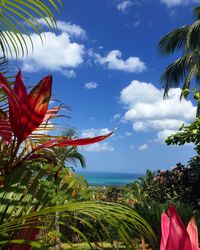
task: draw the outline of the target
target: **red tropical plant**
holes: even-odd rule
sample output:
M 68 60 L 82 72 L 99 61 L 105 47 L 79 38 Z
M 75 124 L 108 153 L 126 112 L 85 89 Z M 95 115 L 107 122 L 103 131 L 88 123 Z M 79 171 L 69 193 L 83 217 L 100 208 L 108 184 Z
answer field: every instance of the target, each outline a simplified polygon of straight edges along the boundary
M 54 117 L 61 107 L 57 106 L 48 110 L 48 106 L 51 96 L 52 80 L 52 76 L 49 75 L 45 77 L 28 93 L 22 79 L 21 70 L 16 74 L 16 79 L 14 83 L 14 88 L 12 88 L 4 76 L 0 72 L 0 85 L 6 96 L 8 101 L 8 112 L 0 111 L 0 136 L 2 137 L 4 145 L 8 145 L 7 147 L 10 149 L 8 163 L 4 170 L 3 175 L 7 174 L 15 168 L 17 163 L 19 165 L 19 160 L 15 162 L 21 144 L 32 135 L 32 133 L 49 120 Z M 37 158 L 42 156 L 34 152 L 39 151 L 47 148 L 71 146 L 81 146 L 101 141 L 110 136 L 112 132 L 109 134 L 92 138 L 75 139 L 59 136 L 51 140 L 49 135 L 48 140 L 41 140 L 41 142 L 31 145 L 31 149 L 27 154 L 23 156 L 22 161 L 28 160 L 32 158 Z
M 160 250 L 199 250 L 198 235 L 198 231 L 194 217 L 193 216 L 188 224 L 187 229 L 184 225 L 178 214 L 174 205 L 171 205 L 168 209 L 168 216 L 167 214 L 163 212 L 161 216 L 161 226 L 162 234 L 160 246 Z

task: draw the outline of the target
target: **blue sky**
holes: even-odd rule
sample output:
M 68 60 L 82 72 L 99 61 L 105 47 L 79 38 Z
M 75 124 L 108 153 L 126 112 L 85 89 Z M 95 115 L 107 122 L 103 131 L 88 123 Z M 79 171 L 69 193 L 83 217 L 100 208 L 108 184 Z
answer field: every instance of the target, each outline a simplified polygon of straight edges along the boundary
M 44 23 L 45 35 L 44 45 L 42 45 L 38 37 L 33 32 L 31 35 L 34 42 L 34 51 L 25 58 L 16 61 L 15 65 L 21 67 L 27 84 L 39 81 L 41 77 L 49 73 L 53 75 L 53 93 L 55 98 L 60 100 L 71 108 L 71 111 L 65 109 L 62 113 L 72 118 L 59 119 L 60 125 L 68 127 L 74 127 L 80 137 L 97 135 L 105 133 L 118 127 L 118 129 L 112 137 L 101 143 L 79 149 L 85 156 L 87 160 L 87 170 L 114 172 L 144 173 L 148 169 L 166 169 L 172 167 L 179 162 L 185 163 L 195 154 L 191 145 L 182 147 L 166 146 L 163 139 L 177 129 L 183 123 L 189 123 L 195 118 L 195 104 L 190 101 L 179 101 L 180 89 L 173 89 L 170 93 L 170 99 L 163 101 L 162 97 L 163 93 L 162 86 L 159 79 L 163 70 L 173 60 L 178 57 L 178 54 L 168 57 L 161 56 L 156 47 L 159 40 L 166 34 L 177 27 L 192 23 L 193 19 L 192 10 L 197 4 L 198 0 L 83 0 L 64 0 L 64 5 L 58 18 L 58 29 L 54 31 L 47 30 Z

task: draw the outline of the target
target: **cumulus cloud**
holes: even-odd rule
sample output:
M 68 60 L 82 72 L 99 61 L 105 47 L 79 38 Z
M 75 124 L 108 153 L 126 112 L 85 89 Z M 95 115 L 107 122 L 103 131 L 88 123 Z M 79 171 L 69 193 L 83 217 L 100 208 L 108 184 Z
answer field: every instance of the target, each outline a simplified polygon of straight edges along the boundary
M 78 37 L 82 38 L 86 38 L 87 34 L 86 36 L 86 31 L 78 25 L 74 24 L 73 24 L 70 22 L 66 22 L 59 20 L 55 23 L 57 23 L 57 29 L 63 32 L 65 32 L 70 36 Z M 45 26 L 47 27 L 48 26 L 44 19 L 42 18 L 38 18 L 37 20 L 41 25 L 45 27 Z M 50 19 L 46 18 L 47 19 L 49 20 Z
M 181 5 L 186 5 L 192 3 L 199 3 L 199 0 L 161 0 L 161 3 L 165 4 L 167 7 L 173 7 Z
M 23 36 L 26 43 L 29 51 L 28 55 L 23 57 L 19 54 L 18 60 L 21 64 L 21 68 L 25 71 L 30 72 L 34 72 L 43 70 L 58 71 L 65 76 L 70 78 L 76 76 L 74 69 L 81 65 L 84 59 L 83 59 L 85 52 L 85 48 L 83 44 L 76 42 L 72 39 L 72 36 L 83 36 L 85 33 L 79 26 L 59 21 L 58 24 L 59 30 L 62 31 L 58 34 L 51 32 L 44 32 L 42 35 L 43 44 L 40 38 L 36 33 L 31 33 L 30 36 L 34 46 L 34 48 L 32 51 L 32 46 L 29 38 L 25 33 Z M 11 58 L 11 54 L 8 54 L 8 57 Z
M 99 85 L 95 82 L 87 82 L 86 84 L 85 82 L 84 88 L 88 89 L 88 90 L 92 89 L 96 89 L 98 86 Z
M 149 148 L 148 144 L 144 144 L 138 147 L 140 148 L 137 148 L 141 151 L 144 151 L 148 149 Z
M 171 89 L 169 93 L 169 98 L 163 101 L 163 90 L 160 90 L 150 83 L 142 82 L 136 81 L 138 80 L 133 80 L 130 84 L 121 91 L 120 99 L 126 110 L 123 119 L 127 122 L 131 122 L 133 126 L 133 130 L 138 131 L 152 131 L 157 132 L 157 138 L 160 142 L 164 136 L 168 136 L 172 132 L 177 131 L 180 126 L 184 123 L 187 123 L 194 120 L 196 109 L 193 105 L 191 101 L 184 100 L 180 101 L 180 95 L 181 91 L 179 88 Z
M 99 54 L 95 54 L 96 61 L 101 65 L 105 65 L 108 69 L 122 71 L 130 73 L 139 73 L 143 72 L 146 68 L 145 63 L 138 57 L 130 57 L 124 60 L 123 58 L 122 60 L 122 53 L 118 50 L 111 50 L 106 56 L 102 56 Z
M 124 12 L 130 7 L 133 5 L 133 2 L 129 0 L 125 0 L 117 4 L 117 9 L 120 11 Z
M 59 71 L 65 75 L 70 77 L 74 77 L 76 73 L 72 70 L 79 66 L 83 61 L 84 50 L 84 46 L 80 44 L 75 42 L 71 42 L 68 34 L 64 32 L 58 35 L 54 33 L 50 32 L 45 32 L 43 37 L 44 43 L 42 44 L 40 39 L 37 34 L 31 34 L 31 38 L 34 45 L 34 49 L 31 53 L 31 48 L 29 54 L 25 57 L 20 57 L 19 61 L 21 61 L 22 65 L 22 69 L 25 71 L 33 72 L 41 70 L 46 69 L 53 71 Z M 31 47 L 29 39 L 25 34 L 23 39 L 25 39 L 29 48 Z
M 98 143 L 92 144 L 84 147 L 84 150 L 88 152 L 103 152 L 107 151 L 108 152 L 112 152 L 114 151 L 114 147 L 113 147 L 107 142 L 100 142 Z M 84 137 L 92 137 L 107 134 L 111 132 L 108 128 L 97 129 L 91 128 L 93 129 L 87 129 L 82 131 L 81 136 Z

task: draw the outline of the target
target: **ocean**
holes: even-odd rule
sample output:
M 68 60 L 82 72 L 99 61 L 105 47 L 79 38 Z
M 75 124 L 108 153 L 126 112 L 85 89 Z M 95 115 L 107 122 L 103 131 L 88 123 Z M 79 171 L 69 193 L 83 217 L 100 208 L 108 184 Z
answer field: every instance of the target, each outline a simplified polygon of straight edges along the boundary
M 101 172 L 83 171 L 78 171 L 77 173 L 83 176 L 91 186 L 125 186 L 126 184 L 133 183 L 138 177 L 143 176 L 145 175 L 143 174 L 124 173 L 115 173 Z

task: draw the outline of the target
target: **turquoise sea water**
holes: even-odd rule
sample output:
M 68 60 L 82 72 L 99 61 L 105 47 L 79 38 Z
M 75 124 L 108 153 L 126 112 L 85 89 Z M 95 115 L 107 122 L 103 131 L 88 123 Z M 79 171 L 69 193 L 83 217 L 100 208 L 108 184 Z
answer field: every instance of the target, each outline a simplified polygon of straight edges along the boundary
M 142 174 L 124 173 L 115 173 L 99 172 L 83 171 L 79 171 L 78 173 L 86 178 L 86 179 L 91 186 L 123 186 L 129 183 L 133 183 L 138 177 L 143 176 Z

